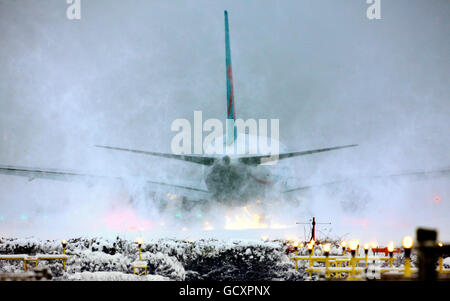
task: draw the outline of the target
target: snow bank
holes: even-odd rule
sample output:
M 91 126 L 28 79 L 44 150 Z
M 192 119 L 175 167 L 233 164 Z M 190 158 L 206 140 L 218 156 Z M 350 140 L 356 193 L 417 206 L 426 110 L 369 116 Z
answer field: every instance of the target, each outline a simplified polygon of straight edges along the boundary
M 132 263 L 138 259 L 138 248 L 135 242 L 117 237 L 116 239 L 93 238 L 69 238 L 66 253 L 69 257 L 66 266 L 67 270 L 63 272 L 61 260 L 39 262 L 39 267 L 48 267 L 56 280 L 303 280 L 306 276 L 302 267 L 297 274 L 294 270 L 294 264 L 285 253 L 286 248 L 283 241 L 222 241 L 213 239 L 193 241 L 170 239 L 151 240 L 143 243 L 141 255 L 143 261 L 147 262 L 149 275 L 141 278 L 132 274 Z M 62 247 L 59 241 L 41 241 L 33 238 L 27 239 L 0 238 L 0 254 L 62 254 Z M 0 261 L 0 273 L 23 271 L 23 261 Z
M 80 281 L 168 281 L 171 279 L 169 278 L 157 275 L 150 275 L 140 276 L 132 274 L 127 274 L 120 272 L 87 272 L 77 273 L 79 272 L 72 274 L 67 273 L 62 278 L 61 276 L 61 280 Z

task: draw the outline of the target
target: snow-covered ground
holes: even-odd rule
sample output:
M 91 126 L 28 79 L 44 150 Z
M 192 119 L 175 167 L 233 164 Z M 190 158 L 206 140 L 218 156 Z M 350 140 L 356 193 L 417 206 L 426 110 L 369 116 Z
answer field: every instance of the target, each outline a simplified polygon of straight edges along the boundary
M 39 268 L 48 268 L 53 276 L 53 280 L 85 281 L 100 280 L 128 281 L 209 280 L 318 280 L 318 275 L 310 279 L 304 270 L 308 263 L 299 261 L 299 271 L 295 272 L 294 264 L 286 253 L 285 241 L 279 240 L 270 241 L 260 240 L 224 240 L 206 239 L 193 241 L 174 239 L 156 239 L 143 242 L 141 253 L 142 261 L 148 264 L 148 276 L 133 275 L 132 263 L 138 260 L 138 247 L 136 242 L 119 237 L 113 239 L 99 238 L 69 238 L 65 253 L 69 256 L 64 272 L 62 260 L 40 261 Z M 62 254 L 62 246 L 60 241 L 53 240 L 0 238 L 0 255 L 24 254 L 29 255 L 52 254 Z M 23 272 L 23 260 L 0 260 L 0 274 L 9 274 L 14 275 Z M 341 255 L 341 250 L 337 241 L 332 244 L 331 255 Z M 403 254 L 393 264 L 401 268 L 403 261 Z M 445 268 L 450 268 L 450 258 L 445 258 L 443 262 Z M 321 255 L 320 246 L 315 251 L 315 255 Z M 414 267 L 417 259 L 414 253 L 412 259 Z M 298 255 L 307 255 L 305 249 Z M 382 265 L 388 266 L 383 262 L 378 268 Z
M 48 267 L 51 271 L 54 280 L 303 280 L 306 276 L 302 269 L 295 274 L 293 261 L 289 259 L 285 252 L 286 248 L 283 241 L 223 241 L 210 239 L 206 240 L 188 241 L 169 239 L 161 239 L 144 242 L 142 246 L 142 260 L 147 262 L 149 275 L 145 277 L 134 276 L 132 272 L 132 263 L 138 259 L 138 248 L 135 242 L 116 237 L 116 239 L 92 238 L 76 238 L 68 240 L 66 253 L 69 257 L 66 267 L 67 271 L 63 272 L 62 261 L 41 261 L 38 267 Z M 62 254 L 62 247 L 60 241 L 29 239 L 0 238 L 0 254 Z M 0 261 L 0 273 L 12 273 L 23 272 L 23 261 Z

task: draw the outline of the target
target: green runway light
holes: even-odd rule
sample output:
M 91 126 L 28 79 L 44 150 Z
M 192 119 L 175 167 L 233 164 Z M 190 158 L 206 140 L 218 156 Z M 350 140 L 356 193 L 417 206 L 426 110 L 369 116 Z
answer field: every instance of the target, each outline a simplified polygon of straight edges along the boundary
M 2 216 L 0 216 L 0 221 L 3 221 L 4 219 L 4 217 Z
M 175 216 L 178 218 L 179 218 L 183 215 L 181 213 L 177 213 Z
M 27 215 L 23 214 L 21 216 L 21 220 L 27 220 L 28 219 Z
M 198 215 L 197 213 L 197 218 L 200 218 L 198 219 L 202 218 L 202 214 L 200 212 Z

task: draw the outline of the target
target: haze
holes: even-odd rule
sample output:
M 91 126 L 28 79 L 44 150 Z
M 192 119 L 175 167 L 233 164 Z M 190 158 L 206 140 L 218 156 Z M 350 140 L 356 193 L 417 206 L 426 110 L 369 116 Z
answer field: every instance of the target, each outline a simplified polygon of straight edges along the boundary
M 413 170 L 429 170 L 449 168 L 450 88 L 450 41 L 450 1 L 381 1 L 381 20 L 366 19 L 366 0 L 331 1 L 169 1 L 105 1 L 97 0 L 81 1 L 81 20 L 71 21 L 66 18 L 67 1 L 53 0 L 41 1 L 5 0 L 0 2 L 0 164 L 68 169 L 115 174 L 138 175 L 164 178 L 175 182 L 200 179 L 201 169 L 193 164 L 98 149 L 92 146 L 99 144 L 170 153 L 170 142 L 175 133 L 170 131 L 171 122 L 178 118 L 193 119 L 193 110 L 203 110 L 203 118 L 225 118 L 226 102 L 223 11 L 229 12 L 235 98 L 237 118 L 278 118 L 280 122 L 280 141 L 292 151 L 358 143 L 357 148 L 288 159 L 298 185 L 318 184 L 349 177 L 358 179 L 360 175 L 384 175 Z M 304 221 L 314 216 L 320 221 L 332 222 L 332 235 L 379 241 L 400 240 L 403 235 L 414 233 L 417 226 L 436 227 L 442 240 L 450 240 L 449 204 L 450 186 L 448 176 L 423 180 L 410 179 L 375 181 L 361 180 L 340 186 L 304 192 L 301 206 L 294 210 L 280 211 L 279 220 Z M 76 183 L 63 183 L 37 179 L 31 182 L 21 177 L 0 176 L 0 236 L 16 236 L 69 237 L 83 234 L 102 235 L 104 227 L 94 225 L 112 205 L 127 201 L 134 187 L 87 186 Z M 141 218 L 158 216 L 147 208 L 137 211 Z M 242 237 L 258 237 L 262 234 L 248 231 Z M 303 237 L 303 228 L 288 230 Z M 223 231 L 212 231 L 209 236 L 221 237 Z

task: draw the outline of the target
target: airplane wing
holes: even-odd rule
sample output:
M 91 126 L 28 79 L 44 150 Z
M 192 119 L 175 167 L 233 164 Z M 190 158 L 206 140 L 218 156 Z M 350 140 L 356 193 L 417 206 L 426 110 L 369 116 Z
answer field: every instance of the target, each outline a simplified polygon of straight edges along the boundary
M 14 166 L 0 165 L 0 174 L 11 175 L 26 177 L 31 181 L 37 178 L 39 178 L 62 181 L 78 181 L 90 183 L 101 180 L 109 180 L 124 181 L 125 178 L 113 176 L 95 175 L 73 171 L 54 169 L 33 168 Z M 145 183 L 161 186 L 165 186 L 186 191 L 195 191 L 205 196 L 209 196 L 209 191 L 199 188 L 173 184 L 147 179 L 146 178 Z
M 294 152 L 279 154 L 278 156 L 274 155 L 274 156 L 270 155 L 256 156 L 250 156 L 239 158 L 239 161 L 245 164 L 250 165 L 256 165 L 272 161 L 280 160 L 293 157 L 307 155 L 322 152 L 330 151 L 335 150 L 352 147 L 357 147 L 356 143 L 351 145 L 339 146 L 335 147 L 319 149 L 303 151 L 299 152 Z
M 406 177 L 410 177 L 420 179 L 425 179 L 450 174 L 450 168 L 446 168 L 446 169 L 426 171 L 413 171 L 397 173 L 389 175 L 364 176 L 362 176 L 357 178 L 338 180 L 320 184 L 314 185 L 302 186 L 290 189 L 283 191 L 283 193 L 286 193 L 298 191 L 311 189 L 321 187 L 328 186 L 350 182 L 362 179 L 382 179 L 389 178 Z
M 107 149 L 116 150 L 130 152 L 148 155 L 157 156 L 161 157 L 175 159 L 190 162 L 209 166 L 213 164 L 217 159 L 218 158 L 212 157 L 203 156 L 187 155 L 181 155 L 165 153 L 153 152 L 139 150 L 122 148 L 116 147 L 97 145 L 94 146 Z

